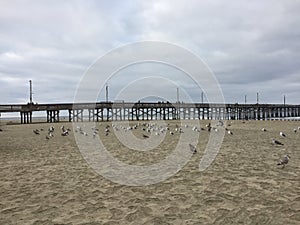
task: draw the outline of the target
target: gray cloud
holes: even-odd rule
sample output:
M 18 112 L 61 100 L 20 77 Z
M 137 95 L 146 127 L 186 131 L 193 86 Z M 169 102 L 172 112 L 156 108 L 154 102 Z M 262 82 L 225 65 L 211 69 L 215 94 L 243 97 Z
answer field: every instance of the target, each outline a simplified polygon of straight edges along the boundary
M 223 90 L 226 101 L 231 102 L 243 102 L 244 95 L 248 96 L 249 102 L 256 102 L 256 92 L 260 92 L 262 103 L 276 103 L 281 102 L 283 94 L 287 96 L 288 103 L 299 104 L 300 76 L 299 52 L 300 48 L 300 3 L 296 1 L 218 1 L 190 1 L 186 2 L 170 0 L 171 1 L 116 1 L 112 2 L 104 1 L 53 1 L 49 2 L 41 1 L 1 1 L 0 9 L 0 103 L 24 103 L 28 101 L 28 80 L 32 78 L 34 85 L 34 100 L 41 103 L 72 101 L 79 82 L 84 73 L 93 62 L 102 55 L 114 48 L 131 42 L 145 40 L 155 40 L 175 43 L 189 49 L 203 59 L 215 74 L 218 79 Z M 128 71 L 119 79 L 114 79 L 111 84 L 111 96 L 115 96 L 125 84 L 135 80 L 139 76 L 133 71 Z M 188 90 L 193 99 L 200 100 L 201 89 L 197 88 L 188 78 L 180 77 L 175 74 L 169 77 Z M 175 98 L 174 90 L 167 83 L 166 88 L 172 89 L 164 95 Z M 143 87 L 135 87 L 135 91 L 132 95 L 140 96 L 143 91 Z M 105 99 L 102 91 L 99 98 Z M 157 84 L 153 85 L 153 89 L 158 88 Z M 160 90 L 164 84 L 160 83 Z

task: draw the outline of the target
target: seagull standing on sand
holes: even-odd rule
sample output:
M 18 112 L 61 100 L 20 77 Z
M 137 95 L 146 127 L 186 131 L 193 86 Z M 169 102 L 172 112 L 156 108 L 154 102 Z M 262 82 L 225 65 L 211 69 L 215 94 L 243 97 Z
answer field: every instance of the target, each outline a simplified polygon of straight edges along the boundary
M 208 132 L 212 131 L 211 130 L 211 124 L 210 123 L 206 125 Z
M 95 139 L 96 136 L 98 132 L 95 130 L 93 132 L 93 138 Z
M 286 165 L 287 165 L 289 161 L 290 157 L 289 155 L 285 155 L 283 159 L 282 159 L 276 164 L 278 165 L 282 165 L 282 170 L 285 166 Z
M 144 134 L 143 133 L 143 138 L 149 138 L 149 136 Z
M 284 145 L 284 144 L 277 140 L 276 141 L 273 137 L 272 142 L 272 144 L 280 145 Z
M 282 132 L 280 132 L 280 136 L 285 137 L 287 136 Z
M 34 130 L 33 129 L 33 133 L 36 133 L 34 134 L 39 135 L 40 134 L 38 129 Z
M 297 133 L 297 129 L 292 130 L 295 132 L 293 133 Z
M 189 144 L 189 147 L 192 153 L 195 154 L 197 151 L 196 147 L 191 144 Z
M 228 129 L 228 134 L 231 135 L 233 135 L 233 133 L 229 130 Z
M 264 128 L 262 128 L 262 131 L 264 132 L 268 131 Z

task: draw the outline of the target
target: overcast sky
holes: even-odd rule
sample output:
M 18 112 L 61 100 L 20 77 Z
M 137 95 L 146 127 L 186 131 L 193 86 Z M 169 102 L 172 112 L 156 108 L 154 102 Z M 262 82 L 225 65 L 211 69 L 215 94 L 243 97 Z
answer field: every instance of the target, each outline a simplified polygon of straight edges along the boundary
M 168 42 L 181 46 L 191 51 L 203 60 L 216 77 L 224 94 L 225 101 L 229 103 L 243 103 L 245 94 L 249 103 L 255 103 L 257 91 L 260 96 L 259 103 L 282 103 L 284 94 L 289 104 L 300 104 L 300 1 L 295 0 L 251 1 L 227 1 L 223 0 L 183 1 L 177 0 L 161 1 L 22 1 L 6 0 L 0 2 L 0 104 L 17 103 L 27 103 L 29 99 L 29 80 L 33 80 L 33 101 L 39 103 L 72 102 L 80 82 L 88 68 L 100 57 L 115 48 L 134 42 L 148 40 Z M 150 90 L 169 101 L 176 101 L 176 88 L 180 87 L 181 92 L 187 91 L 187 95 L 194 101 L 200 102 L 201 90 L 185 75 L 173 69 L 167 69 L 162 66 L 146 64 L 133 66 L 122 71 L 109 81 L 110 100 L 130 100 L 145 99 L 144 90 Z M 99 100 L 105 100 L 104 92 L 100 90 Z M 122 91 L 131 85 L 135 88 L 127 88 L 127 95 L 122 96 Z M 108 75 L 102 73 L 103 79 Z

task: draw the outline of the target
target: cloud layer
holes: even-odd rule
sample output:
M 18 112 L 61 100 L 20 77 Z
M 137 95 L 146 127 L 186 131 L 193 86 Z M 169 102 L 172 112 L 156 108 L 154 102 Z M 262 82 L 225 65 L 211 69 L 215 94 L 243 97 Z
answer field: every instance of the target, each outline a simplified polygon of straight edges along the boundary
M 80 80 L 89 67 L 95 60 L 114 48 L 132 42 L 146 40 L 153 40 L 171 42 L 190 50 L 200 57 L 215 74 L 220 84 L 227 102 L 243 102 L 246 94 L 249 102 L 256 102 L 256 92 L 260 92 L 260 103 L 281 103 L 285 94 L 288 103 L 299 104 L 300 84 L 300 2 L 291 0 L 267 1 L 186 1 L 168 1 L 61 1 L 0 1 L 0 104 L 28 102 L 28 81 L 32 78 L 34 86 L 34 101 L 39 103 L 62 102 L 72 102 Z M 146 87 L 157 91 L 158 96 L 164 95 L 171 101 L 176 101 L 176 85 L 160 83 L 146 82 L 136 87 L 130 95 L 136 100 Z M 141 68 L 124 71 L 121 78 L 110 81 L 110 96 L 117 96 L 126 83 L 130 83 L 137 79 L 137 71 L 142 72 Z M 179 86 L 189 91 L 192 99 L 200 99 L 201 89 L 197 89 L 188 78 L 179 78 L 174 72 L 174 79 Z M 104 91 L 100 93 L 100 99 L 105 100 Z

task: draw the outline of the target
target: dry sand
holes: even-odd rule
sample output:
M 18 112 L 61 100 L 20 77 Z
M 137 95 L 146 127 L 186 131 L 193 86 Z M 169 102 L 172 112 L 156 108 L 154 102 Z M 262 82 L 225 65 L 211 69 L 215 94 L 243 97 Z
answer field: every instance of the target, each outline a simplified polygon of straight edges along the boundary
M 293 129 L 300 126 L 300 122 L 294 121 L 233 121 L 229 128 L 234 135 L 226 134 L 220 151 L 212 165 L 205 172 L 200 172 L 198 167 L 210 133 L 206 131 L 200 131 L 200 139 L 197 146 L 199 150 L 178 173 L 161 183 L 139 187 L 126 186 L 114 183 L 101 176 L 91 169 L 82 157 L 72 134 L 66 137 L 60 135 L 59 126 L 72 127 L 71 123 L 64 123 L 52 124 L 56 129 L 54 137 L 49 140 L 45 139 L 46 131 L 51 124 L 10 125 L 2 125 L 0 135 L 0 224 L 188 224 L 300 224 L 300 131 L 294 134 Z M 113 134 L 106 136 L 103 131 L 106 123 L 99 123 L 100 136 L 113 155 L 123 161 L 130 164 L 145 164 L 159 161 L 169 154 L 178 139 L 179 133 L 173 136 L 167 135 L 165 141 L 156 149 L 152 152 L 144 152 L 132 151 L 121 145 Z M 282 158 L 287 153 L 292 157 L 286 168 L 282 169 L 276 165 L 278 159 Z M 271 144 L 272 136 L 286 144 L 282 147 L 276 147 Z M 44 128 L 40 135 L 35 135 L 32 130 Z M 279 136 L 279 130 L 288 134 L 286 139 Z M 200 121 L 203 128 L 208 121 Z M 136 132 L 136 136 L 141 137 L 141 132 Z M 174 121 L 169 125 L 174 129 Z M 268 131 L 262 132 L 264 126 Z

